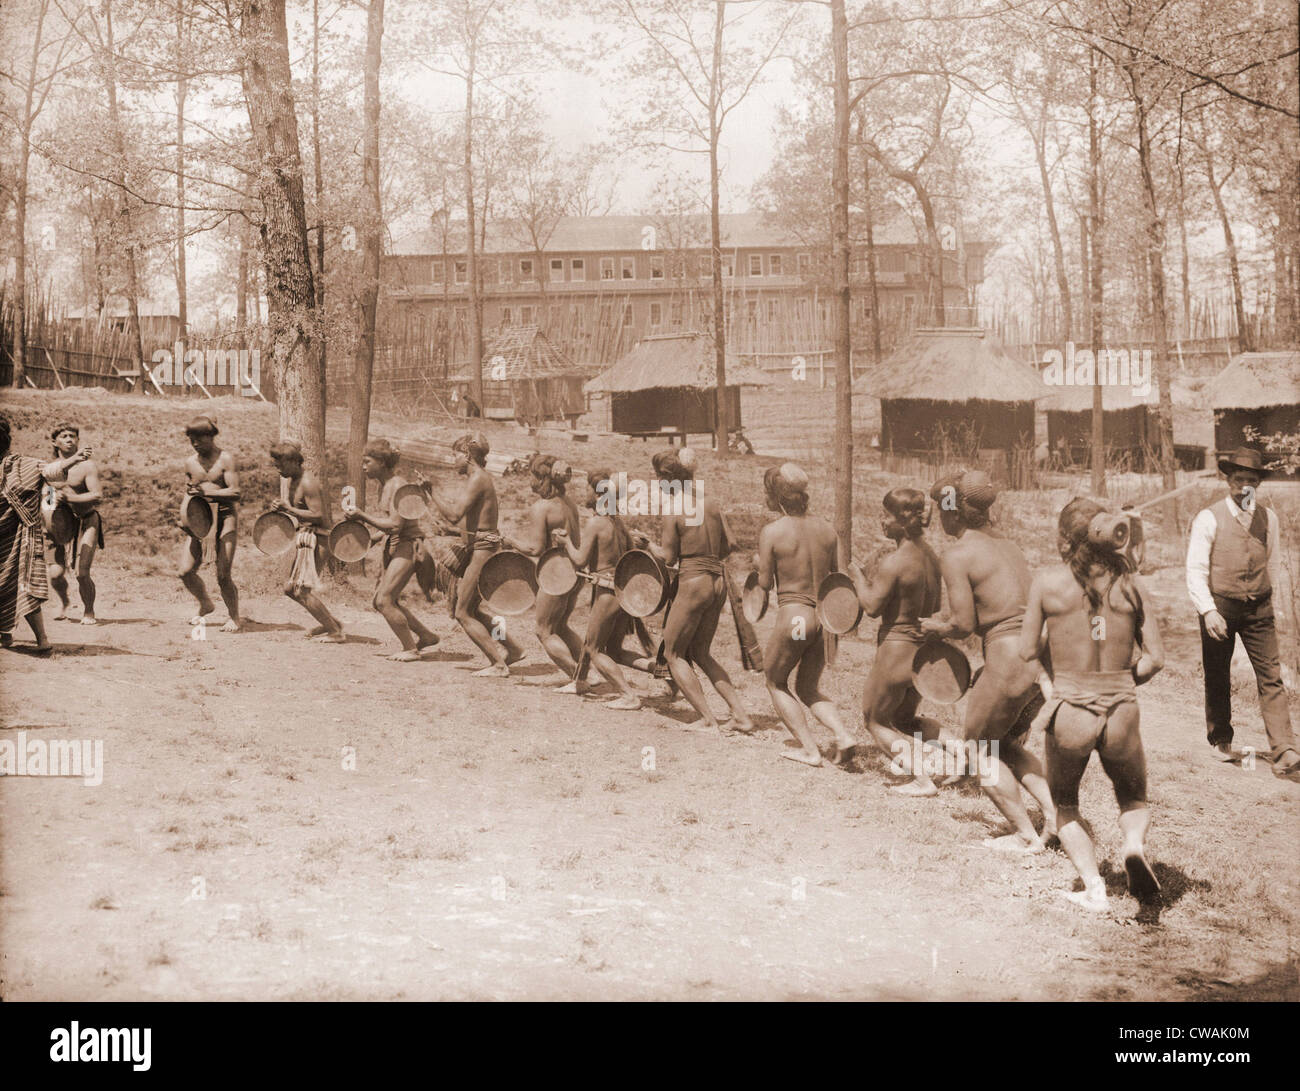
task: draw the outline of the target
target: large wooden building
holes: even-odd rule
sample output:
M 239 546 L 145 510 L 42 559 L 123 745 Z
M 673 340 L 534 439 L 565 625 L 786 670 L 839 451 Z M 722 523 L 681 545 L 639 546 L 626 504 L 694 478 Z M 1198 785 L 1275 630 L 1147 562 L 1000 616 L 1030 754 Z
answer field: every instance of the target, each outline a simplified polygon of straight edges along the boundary
M 538 247 L 516 223 L 492 222 L 487 227 L 480 259 L 485 336 L 500 327 L 539 325 L 552 342 L 580 365 L 610 366 L 646 336 L 711 328 L 712 292 L 707 219 L 664 221 L 650 215 L 561 218 Z M 830 348 L 831 321 L 828 256 L 773 224 L 762 212 L 722 216 L 722 275 L 726 294 L 728 353 L 775 367 L 793 355 Z M 416 345 L 446 341 L 446 352 L 434 353 L 451 367 L 468 358 L 468 262 L 454 223 L 441 232 L 432 230 L 398 238 L 384 261 L 379 340 Z M 926 249 L 909 221 L 902 217 L 874 229 L 881 317 L 889 328 L 909 328 L 933 312 Z M 988 245 L 946 232 L 943 275 L 945 307 L 970 308 L 973 288 L 982 281 Z M 871 317 L 866 258 L 858 252 L 852 268 L 852 319 L 864 335 Z

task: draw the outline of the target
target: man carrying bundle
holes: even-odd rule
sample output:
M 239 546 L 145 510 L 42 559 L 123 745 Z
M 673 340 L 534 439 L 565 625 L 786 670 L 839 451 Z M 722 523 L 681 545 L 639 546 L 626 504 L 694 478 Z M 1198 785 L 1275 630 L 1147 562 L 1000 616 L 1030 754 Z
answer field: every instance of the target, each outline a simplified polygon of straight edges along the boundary
M 1100 503 L 1076 497 L 1059 514 L 1058 547 L 1064 563 L 1038 573 L 1031 584 L 1018 651 L 1027 664 L 1040 658 L 1044 623 L 1052 668 L 1051 696 L 1039 718 L 1045 725 L 1048 780 L 1058 812 L 1060 841 L 1084 884 L 1084 890 L 1065 895 L 1089 911 L 1104 911 L 1108 905 L 1106 887 L 1098 869 L 1094 844 L 1079 811 L 1078 787 L 1094 749 L 1112 783 L 1119 808 L 1125 866 L 1130 892 L 1140 900 L 1154 896 L 1161 888 L 1145 856 L 1145 838 L 1150 820 L 1146 796 L 1146 767 L 1140 732 L 1136 687 L 1152 678 L 1164 665 L 1161 638 L 1153 612 L 1146 611 L 1142 584 L 1113 544 L 1113 527 Z
M 985 846 L 1019 852 L 1041 852 L 1056 830 L 1055 808 L 1040 763 L 1025 747 L 1015 725 L 1034 696 L 1040 668 L 1019 658 L 1019 636 L 1032 576 L 1020 547 L 989 528 L 989 512 L 997 493 L 988 475 L 982 471 L 968 471 L 937 481 L 930 494 L 939 507 L 943 530 L 956 541 L 941 557 L 941 570 L 948 597 L 948 615 L 922 619 L 921 632 L 944 638 L 963 638 L 975 632 L 983 641 L 984 667 L 966 699 L 964 739 L 996 744 L 996 781 L 981 783 L 984 790 L 1013 827 L 1012 834 L 984 840 Z M 1035 829 L 1019 793 L 1022 785 L 1038 802 L 1045 820 L 1041 837 Z
M 763 656 L 768 691 L 779 717 L 800 745 L 799 750 L 782 752 L 782 757 L 814 767 L 823 764 L 819 747 L 806 719 L 806 713 L 833 732 L 836 744 L 835 763 L 851 758 L 856 742 L 820 683 L 827 663 L 826 644 L 817 610 L 817 591 L 826 576 L 838 570 L 838 538 L 827 520 L 808 515 L 808 477 L 801 468 L 791 462 L 766 470 L 764 480 L 767 507 L 781 516 L 760 531 L 756 561 L 759 587 L 766 593 L 776 585 L 778 609 L 773 632 Z M 794 694 L 788 682 L 795 671 Z
M 451 573 L 456 581 L 450 598 L 453 616 L 466 634 L 489 660 L 489 666 L 474 672 L 479 677 L 509 677 L 509 666 L 523 658 L 523 651 L 504 631 L 500 642 L 492 637 L 493 619 L 484 611 L 478 585 L 479 576 L 486 561 L 502 548 L 503 540 L 498 530 L 499 510 L 495 485 L 485 465 L 490 445 L 482 432 L 464 434 L 453 443 L 457 473 L 466 478 L 465 488 L 459 499 L 446 501 L 430 488 L 429 497 L 446 520 L 462 527 L 462 555 Z
M 288 500 L 277 499 L 271 507 L 292 516 L 298 523 L 293 564 L 284 590 L 286 595 L 304 607 L 319 624 L 307 636 L 321 643 L 339 644 L 346 643 L 342 627 L 317 595 L 320 582 L 319 573 L 327 554 L 323 498 L 319 480 L 315 473 L 305 470 L 301 448 L 298 444 L 281 442 L 271 446 L 270 455 L 281 478 L 287 482 Z

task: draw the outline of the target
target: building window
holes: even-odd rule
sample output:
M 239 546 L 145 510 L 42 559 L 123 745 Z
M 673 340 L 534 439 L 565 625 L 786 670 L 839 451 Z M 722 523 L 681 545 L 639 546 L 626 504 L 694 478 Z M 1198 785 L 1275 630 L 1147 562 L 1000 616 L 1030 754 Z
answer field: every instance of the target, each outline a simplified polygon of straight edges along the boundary
M 468 268 L 467 261 L 456 261 L 454 264 L 454 282 L 458 285 L 466 284 L 468 279 Z
M 621 260 L 621 278 L 625 280 L 631 280 L 635 279 L 635 258 L 631 257 L 623 257 Z
M 564 259 L 552 258 L 549 263 L 550 274 L 551 280 L 563 281 L 564 277 Z
M 783 272 L 782 259 L 782 254 L 771 254 L 769 257 L 769 275 L 774 276 L 781 276 Z
M 660 280 L 664 279 L 664 260 L 662 256 L 652 256 L 650 259 L 650 278 L 653 280 Z
M 762 270 L 762 255 L 758 254 L 751 254 L 749 257 L 748 267 L 749 275 L 753 277 L 760 277 L 763 275 Z
M 682 324 L 683 306 L 681 300 L 673 300 L 670 305 L 671 324 L 675 328 L 680 328 Z
M 756 321 L 758 316 L 758 302 L 755 300 L 750 300 L 746 302 L 746 319 L 752 323 Z
M 534 312 L 534 308 L 529 305 L 524 305 L 520 307 L 520 321 L 521 325 L 529 325 L 533 322 Z
M 502 307 L 502 323 L 505 325 L 510 325 L 513 323 L 512 310 L 510 307 Z
M 570 279 L 577 281 L 585 280 L 585 262 L 583 258 L 571 259 L 570 268 Z
M 662 305 L 657 302 L 651 302 L 649 306 L 649 322 L 652 327 L 657 327 L 661 325 L 662 319 Z
M 711 267 L 710 254 L 706 254 L 700 255 L 698 265 L 698 275 L 701 280 L 711 280 Z
M 533 259 L 521 259 L 519 263 L 519 267 L 521 279 L 526 281 L 534 279 Z
M 812 304 L 810 299 L 806 298 L 799 298 L 796 302 L 796 318 L 801 323 L 810 323 L 812 318 Z
M 611 257 L 600 258 L 600 266 L 601 280 L 611 280 L 615 278 L 615 272 L 614 259 Z
M 800 276 L 807 276 L 811 271 L 811 255 L 806 253 L 802 253 L 797 256 L 797 271 Z
M 432 283 L 442 283 L 444 276 L 444 262 L 440 260 L 433 260 L 431 270 Z
M 628 303 L 624 306 L 622 318 L 622 325 L 625 327 L 631 327 L 634 320 L 632 303 Z
M 779 302 L 774 299 L 767 302 L 767 318 L 769 323 L 773 323 L 777 321 L 779 313 Z
M 734 278 L 735 272 L 735 261 L 734 256 L 722 256 L 722 278 L 727 279 Z

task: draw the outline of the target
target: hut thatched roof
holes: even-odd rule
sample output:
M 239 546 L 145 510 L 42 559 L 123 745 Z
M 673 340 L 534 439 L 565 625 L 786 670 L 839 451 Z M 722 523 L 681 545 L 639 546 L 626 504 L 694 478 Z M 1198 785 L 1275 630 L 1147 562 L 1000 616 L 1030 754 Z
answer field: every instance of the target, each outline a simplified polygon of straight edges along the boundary
M 1048 399 L 1042 407 L 1049 412 L 1090 412 L 1093 405 L 1093 386 L 1047 386 Z M 1157 407 L 1159 399 L 1158 387 L 1153 379 L 1145 396 L 1137 397 L 1132 386 L 1123 384 L 1102 384 L 1104 412 L 1120 411 L 1141 406 Z M 1171 401 L 1175 407 L 1201 408 L 1203 393 L 1194 384 L 1176 378 L 1170 383 Z
M 616 364 L 584 385 L 587 393 L 630 392 L 660 388 L 713 389 L 716 385 L 714 346 L 711 339 L 702 333 L 684 333 L 647 336 Z M 761 371 L 751 365 L 728 361 L 726 373 L 727 386 L 749 386 L 768 385 L 770 381 Z
M 550 341 L 537 325 L 505 326 L 494 334 L 490 333 L 485 341 L 483 361 L 484 378 L 490 380 L 516 380 L 554 377 L 564 375 L 590 375 L 593 369 L 578 364 Z M 454 381 L 468 381 L 470 377 L 467 364 L 461 364 L 450 378 Z M 494 366 L 499 356 L 504 362 L 504 374 L 495 373 Z
M 981 400 L 1006 403 L 1031 402 L 1048 396 L 1050 392 L 1033 368 L 1012 356 L 999 341 L 979 328 L 920 329 L 897 350 L 854 382 L 854 392 L 884 400 L 909 399 L 957 403 Z
M 1246 353 L 1237 357 L 1206 387 L 1212 409 L 1247 409 L 1286 405 L 1300 405 L 1300 350 Z

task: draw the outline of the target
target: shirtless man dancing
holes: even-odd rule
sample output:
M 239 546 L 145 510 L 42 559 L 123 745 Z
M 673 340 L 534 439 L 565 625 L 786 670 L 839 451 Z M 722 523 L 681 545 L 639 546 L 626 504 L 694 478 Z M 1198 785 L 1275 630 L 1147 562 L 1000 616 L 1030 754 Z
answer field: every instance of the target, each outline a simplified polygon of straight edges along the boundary
M 61 602 L 55 620 L 65 620 L 69 603 L 66 573 L 69 567 L 74 570 L 83 609 L 81 625 L 97 625 L 95 613 L 96 586 L 90 574 L 97 549 L 104 547 L 102 518 L 98 508 L 102 495 L 96 462 L 86 459 L 68 470 L 66 484 L 56 490 L 59 504 L 69 508 L 75 523 L 75 532 L 70 542 L 59 543 L 47 538 L 52 557 L 48 570 L 50 584 Z M 71 423 L 59 423 L 51 433 L 55 457 L 65 459 L 75 454 L 79 445 L 79 429 Z
M 345 640 L 342 627 L 316 593 L 320 585 L 319 573 L 326 557 L 326 537 L 329 529 L 325 524 L 323 497 L 319 480 L 315 473 L 304 469 L 302 450 L 298 444 L 281 442 L 271 446 L 270 455 L 281 478 L 287 482 L 287 500 L 277 499 L 271 508 L 287 513 L 298 522 L 294 561 L 283 592 L 304 607 L 319 624 L 307 636 L 321 643 L 343 644 Z
M 850 567 L 861 605 L 868 616 L 881 618 L 876 654 L 863 691 L 863 715 L 868 730 L 882 750 L 911 771 L 913 779 L 892 789 L 902 795 L 933 796 L 939 791 L 924 769 L 911 768 L 913 735 L 920 733 L 926 742 L 939 738 L 940 730 L 938 722 L 915 716 L 920 697 L 913 684 L 913 660 L 927 638 L 921 624 L 938 610 L 941 602 L 941 571 L 938 557 L 924 539 L 926 497 L 920 490 L 902 487 L 887 492 L 881 502 L 886 514 L 882 524 L 885 535 L 896 543 L 895 551 L 886 556 L 869 582 L 859 565 Z
M 922 619 L 922 632 L 945 638 L 963 638 L 976 632 L 983 641 L 984 668 L 967 696 L 963 738 L 997 744 L 996 782 L 981 785 L 1015 831 L 1003 837 L 984 839 L 985 846 L 1021 852 L 1041 852 L 1056 830 L 1055 808 L 1040 764 L 1011 729 L 1034 696 L 1040 668 L 1019 658 L 1019 635 L 1032 577 L 1020 548 L 988 527 L 988 513 L 997 493 L 986 472 L 969 471 L 937 481 L 930 494 L 939 507 L 943 530 L 956 541 L 941 557 L 941 570 L 948 597 L 948 616 Z M 1038 802 L 1045 821 L 1041 837 L 1035 829 L 1019 793 L 1021 784 Z
M 382 615 L 401 644 L 401 650 L 386 657 L 394 662 L 414 662 L 419 660 L 421 651 L 436 645 L 440 639 L 401 604 L 400 598 L 406 584 L 414 573 L 417 553 L 423 537 L 418 520 L 404 518 L 394 509 L 393 495 L 406 481 L 394 472 L 401 455 L 387 440 L 372 440 L 366 447 L 362 461 L 362 469 L 366 478 L 380 483 L 378 513 L 369 513 L 348 502 L 344 506 L 344 516 L 364 523 L 372 529 L 372 541 L 384 540 L 383 564 L 372 605 Z
M 185 462 L 188 494 L 201 496 L 215 504 L 216 569 L 219 590 L 230 617 L 221 628 L 222 632 L 241 632 L 238 590 L 232 578 L 233 560 L 237 545 L 237 502 L 240 498 L 239 477 L 233 456 L 217 447 L 215 441 L 218 431 L 214 422 L 206 416 L 198 416 L 191 421 L 184 431 L 194 451 Z M 191 625 L 215 610 L 198 571 L 203 558 L 203 542 L 187 531 L 187 540 L 182 549 L 179 573 L 182 583 L 198 602 L 199 610 Z
M 663 633 L 664 649 L 671 677 L 700 717 L 691 727 L 719 730 L 719 723 L 712 711 L 692 665 L 698 666 L 730 708 L 737 732 L 750 733 L 755 729 L 725 668 L 712 657 L 711 647 L 723 605 L 727 598 L 722 560 L 736 548 L 718 503 L 710 497 L 702 497 L 694 479 L 693 456 L 685 448 L 657 453 L 651 461 L 667 507 L 676 502 L 684 509 L 691 507 L 683 499 L 692 495 L 694 511 L 689 516 L 683 512 L 663 516 L 661 543 L 645 543 L 662 564 L 678 566 L 678 589 L 666 615 Z
M 1130 892 L 1141 901 L 1157 894 L 1161 888 L 1145 856 L 1145 839 L 1150 820 L 1146 796 L 1146 767 L 1140 732 L 1136 687 L 1152 678 L 1163 666 L 1163 648 L 1156 618 L 1144 609 L 1144 587 L 1125 559 L 1106 543 L 1105 528 L 1097 528 L 1094 520 L 1107 518 L 1100 503 L 1076 497 L 1060 513 L 1058 546 L 1064 563 L 1038 573 L 1032 582 L 1018 648 L 1022 659 L 1032 663 L 1042 652 L 1044 620 L 1053 673 L 1051 696 L 1040 717 L 1046 726 L 1046 761 L 1052 796 L 1058 808 L 1059 839 L 1085 886 L 1082 892 L 1066 892 L 1066 897 L 1089 911 L 1104 911 L 1108 905 L 1105 884 L 1099 873 L 1093 841 L 1079 810 L 1078 786 L 1095 749 L 1112 784 L 1119 807 L 1125 865 Z
M 571 475 L 568 465 L 552 456 L 536 454 L 530 460 L 532 488 L 539 498 L 530 508 L 524 530 L 515 538 L 503 540 L 505 547 L 535 558 L 551 547 L 552 534 L 563 530 L 575 546 L 582 544 L 577 507 L 566 494 L 565 487 Z M 535 611 L 536 634 L 546 654 L 570 680 L 574 677 L 582 650 L 582 642 L 568 623 L 579 594 L 579 585 L 575 585 L 566 595 L 556 596 L 539 589 L 536 596 Z
M 575 541 L 562 529 L 555 534 L 576 566 L 589 572 L 592 585 L 592 599 L 582 658 L 588 658 L 599 676 L 619 689 L 619 696 L 605 703 L 605 707 L 617 710 L 637 710 L 641 704 L 640 698 L 629 683 L 620 665 L 653 672 L 654 661 L 648 648 L 639 657 L 623 648 L 623 641 L 634 626 L 634 620 L 621 609 L 615 592 L 613 574 L 619 560 L 632 546 L 632 537 L 615 510 L 604 510 L 601 499 L 612 478 L 611 470 L 602 469 L 589 472 L 586 505 L 596 513 L 583 530 L 580 543 Z M 564 688 L 565 692 L 582 693 L 585 688 L 585 680 L 576 678 L 576 670 L 574 680 Z
M 446 520 L 462 527 L 462 543 L 467 551 L 463 572 L 456 572 L 457 579 L 453 616 L 466 634 L 490 661 L 488 666 L 474 672 L 476 677 L 509 677 L 510 665 L 522 659 L 524 653 L 507 633 L 500 642 L 492 637 L 493 620 L 484 610 L 478 588 L 479 575 L 485 562 L 502 547 L 503 541 L 498 529 L 499 510 L 494 482 L 485 467 L 489 446 L 483 433 L 467 433 L 453 443 L 457 473 L 466 478 L 464 493 L 457 500 L 444 500 L 431 488 L 430 498 Z
M 767 507 L 782 517 L 764 526 L 760 533 L 756 560 L 759 586 L 765 593 L 776 584 L 778 609 L 772 633 L 763 657 L 768 691 L 779 717 L 801 746 L 798 750 L 782 752 L 782 757 L 811 766 L 822 765 L 822 756 L 804 711 L 833 732 L 836 742 L 835 762 L 840 763 L 852 756 L 857 741 L 846 727 L 830 697 L 820 687 L 826 664 L 826 648 L 817 608 L 816 592 L 827 575 L 838 570 L 838 539 L 832 526 L 822 518 L 808 515 L 808 477 L 798 465 L 787 463 L 766 470 L 764 480 Z M 790 676 L 796 669 L 794 693 L 790 689 Z

